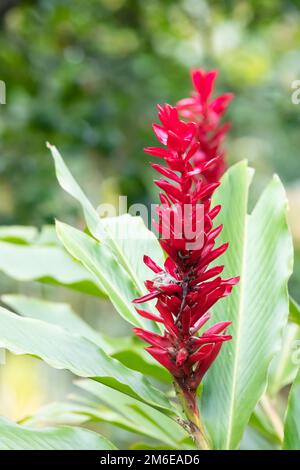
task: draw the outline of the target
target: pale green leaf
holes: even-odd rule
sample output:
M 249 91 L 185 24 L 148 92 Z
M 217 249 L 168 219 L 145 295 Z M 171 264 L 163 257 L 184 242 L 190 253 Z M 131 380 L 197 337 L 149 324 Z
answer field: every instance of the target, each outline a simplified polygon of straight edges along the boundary
M 266 387 L 268 367 L 273 357 L 281 348 L 283 330 L 286 324 L 289 310 L 288 303 L 287 282 L 292 270 L 293 251 L 291 238 L 286 221 L 286 196 L 280 180 L 275 176 L 261 196 L 251 214 L 247 216 L 248 202 L 249 173 L 245 162 L 241 162 L 230 169 L 223 178 L 222 183 L 214 198 L 214 204 L 222 204 L 222 210 L 215 224 L 223 223 L 224 227 L 218 243 L 229 241 L 229 248 L 220 261 L 225 267 L 225 277 L 240 275 L 241 279 L 231 295 L 217 304 L 214 310 L 214 321 L 227 320 L 233 321 L 228 331 L 234 338 L 223 346 L 222 351 L 206 376 L 201 403 L 202 411 L 214 449 L 234 449 L 238 447 L 249 418 Z
M 111 352 L 111 356 L 115 358 L 131 369 L 138 371 L 144 374 L 144 375 L 152 377 L 162 382 L 170 384 L 172 383 L 172 377 L 168 370 L 162 366 L 156 361 L 151 357 L 147 351 L 145 351 L 145 344 L 140 341 L 135 341 L 135 338 L 129 338 L 127 347 L 125 342 L 121 342 L 120 346 L 116 350 Z
M 27 226 L 0 226 L 0 240 L 5 241 L 12 243 L 17 243 L 24 244 L 33 242 L 37 236 L 38 232 L 37 227 Z
M 288 401 L 287 411 L 285 419 L 284 438 L 284 449 L 291 450 L 300 450 L 300 369 L 291 388 Z
M 82 425 L 88 422 L 91 418 L 85 413 L 86 409 L 86 406 L 77 403 L 69 402 L 52 402 L 39 408 L 30 415 L 22 419 L 19 423 L 20 424 L 32 427 L 39 427 L 63 425 L 78 426 Z
M 300 330 L 299 326 L 290 322 L 286 328 L 284 334 L 282 347 L 273 359 L 270 366 L 268 377 L 268 392 L 270 396 L 274 397 L 282 388 L 291 383 L 292 383 L 296 376 L 298 370 L 299 364 Z
M 37 281 L 62 285 L 81 291 L 96 295 L 102 296 L 102 288 L 98 282 L 98 287 L 93 276 L 77 261 L 71 258 L 63 248 L 56 246 L 41 246 L 18 244 L 0 241 L 0 270 L 4 272 L 7 276 L 22 282 Z
M 123 215 L 116 218 L 101 219 L 97 212 L 73 177 L 55 146 L 48 145 L 54 159 L 57 177 L 61 187 L 81 204 L 89 230 L 94 237 L 109 247 L 111 251 L 128 275 L 140 295 L 146 291 L 143 282 L 147 277 L 142 260 L 144 254 L 148 254 L 159 264 L 163 264 L 163 253 L 157 240 L 153 234 L 146 228 L 141 218 L 128 215 Z
M 0 418 L 0 450 L 107 450 L 116 449 L 116 447 L 104 437 L 94 432 L 85 429 L 63 426 L 61 427 L 37 429 L 26 426 L 19 425 L 4 418 Z
M 290 310 L 289 317 L 290 321 L 291 321 L 299 325 L 300 327 L 300 307 L 298 303 L 290 296 L 290 305 L 289 303 Z
M 57 178 L 60 185 L 63 189 L 80 203 L 84 212 L 85 218 L 88 226 L 91 232 L 94 236 L 97 235 L 106 236 L 105 231 L 102 231 L 102 227 L 99 216 L 96 210 L 92 205 L 80 187 L 74 179 L 72 175 L 65 164 L 61 156 L 56 147 L 48 143 L 47 142 L 47 146 L 50 150 L 54 160 L 56 173 Z
M 107 353 L 131 369 L 139 371 L 146 375 L 167 383 L 171 383 L 171 377 L 167 370 L 154 360 L 144 349 L 144 343 L 134 336 L 128 337 L 109 337 L 97 331 L 88 324 L 78 315 L 74 311 L 70 305 L 64 303 L 52 302 L 22 295 L 4 295 L 2 298 L 3 302 L 22 316 L 39 319 L 62 327 L 71 333 L 75 333 L 88 339 L 96 344 L 100 347 Z
M 109 339 L 106 340 L 105 336 L 96 331 L 77 315 L 69 305 L 65 303 L 51 302 L 32 297 L 29 297 L 21 295 L 7 295 L 2 296 L 3 302 L 19 314 L 23 316 L 40 320 L 62 327 L 71 333 L 80 335 L 90 340 L 100 347 L 107 353 L 113 352 L 116 349 L 110 344 Z
M 281 442 L 278 435 L 274 430 L 272 425 L 263 411 L 258 404 L 255 409 L 251 417 L 249 422 L 249 426 L 260 434 L 269 441 L 275 444 L 280 444 Z
M 164 260 L 164 254 L 157 239 L 153 233 L 146 227 L 142 218 L 138 216 L 132 216 L 129 214 L 125 214 L 118 217 L 111 217 L 102 219 L 103 225 L 113 239 L 118 244 L 119 250 L 123 253 L 127 260 L 128 265 L 130 265 L 132 273 L 134 273 L 133 280 L 135 279 L 140 292 L 146 292 L 144 285 L 144 281 L 152 277 L 153 273 L 143 262 L 143 255 L 150 256 L 158 265 L 163 266 Z
M 279 445 L 269 441 L 269 440 L 254 429 L 250 427 L 247 427 L 240 445 L 240 450 L 279 450 Z
M 117 390 L 111 390 L 99 383 L 94 382 L 90 380 L 79 380 L 76 384 L 96 397 L 126 422 L 131 428 L 133 432 L 144 435 L 178 448 L 178 447 L 188 436 L 187 432 L 178 424 L 167 416 L 163 415 L 160 411 L 155 410 L 147 405 L 140 402 L 131 397 L 120 394 Z M 188 445 L 191 446 L 191 441 Z
M 117 261 L 107 246 L 105 246 L 86 234 L 72 227 L 57 221 L 57 232 L 60 239 L 69 253 L 83 264 L 99 281 L 115 307 L 122 317 L 134 325 L 151 327 L 150 321 L 142 319 L 136 311 L 132 302 L 138 295 L 138 294 L 131 280 L 123 268 Z
M 146 403 L 163 411 L 170 414 L 174 413 L 173 407 L 164 395 L 150 384 L 140 373 L 131 370 L 116 360 L 106 355 L 103 350 L 85 338 L 68 332 L 62 328 L 36 319 L 21 317 L 0 307 L 0 346 L 16 354 L 29 354 L 39 357 L 54 368 L 69 370 L 80 377 L 89 377 L 94 379 Z

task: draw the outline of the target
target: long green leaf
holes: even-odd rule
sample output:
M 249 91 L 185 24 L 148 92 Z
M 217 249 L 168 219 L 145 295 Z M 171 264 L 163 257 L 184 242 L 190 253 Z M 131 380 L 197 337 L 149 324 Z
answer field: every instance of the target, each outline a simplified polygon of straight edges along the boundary
M 70 254 L 81 262 L 99 281 L 104 288 L 111 301 L 121 316 L 134 325 L 147 326 L 151 328 L 150 321 L 142 319 L 133 306 L 132 300 L 138 296 L 138 294 L 130 278 L 108 248 L 91 237 L 76 229 L 60 222 L 57 222 L 57 232 L 60 239 Z
M 56 147 L 48 143 L 47 142 L 47 146 L 51 152 L 54 160 L 57 179 L 61 187 L 81 204 L 87 224 L 92 234 L 97 237 L 101 236 L 106 237 L 106 232 L 102 228 L 99 216 L 97 212 L 73 177 L 71 173 L 68 169 Z
M 0 346 L 16 354 L 29 354 L 39 357 L 54 368 L 69 370 L 79 377 L 89 377 L 94 379 L 146 403 L 169 414 L 174 414 L 173 407 L 162 393 L 151 385 L 140 373 L 130 370 L 115 359 L 108 356 L 92 342 L 78 335 L 72 334 L 57 326 L 35 319 L 21 317 L 0 307 Z
M 281 349 L 272 360 L 269 371 L 268 378 L 268 392 L 271 397 L 273 397 L 285 386 L 293 382 L 297 374 L 299 364 L 297 364 L 297 357 L 300 343 L 300 329 L 298 325 L 291 323 L 290 322 L 284 332 L 283 343 Z
M 287 323 L 288 307 L 287 282 L 291 273 L 293 254 L 291 237 L 286 222 L 286 196 L 280 180 L 275 176 L 258 201 L 251 215 L 247 215 L 249 180 L 248 170 L 245 162 L 241 162 L 230 169 L 225 175 L 214 199 L 214 203 L 223 205 L 216 224 L 223 223 L 224 227 L 219 242 L 229 241 L 230 247 L 222 258 L 226 277 L 241 275 L 241 281 L 228 298 L 218 303 L 214 309 L 214 320 L 231 320 L 230 333 L 233 337 L 232 341 L 225 344 L 219 356 L 207 375 L 201 402 L 202 411 L 214 448 L 221 449 L 232 449 L 237 448 L 250 417 L 266 386 L 268 368 L 271 360 L 281 346 L 283 329 Z
M 21 295 L 3 295 L 1 298 L 4 303 L 22 316 L 44 321 L 54 325 L 58 325 L 71 333 L 79 335 L 88 339 L 97 345 L 109 354 L 115 350 L 110 343 L 108 338 L 96 331 L 91 327 L 74 312 L 70 305 L 65 303 L 51 302 L 32 297 L 29 297 Z
M 115 390 L 111 390 L 99 383 L 94 382 L 90 380 L 79 380 L 76 384 L 96 397 L 119 416 L 121 416 L 127 425 L 130 425 L 132 431 L 147 436 L 174 447 L 179 447 L 182 442 L 189 437 L 187 432 L 178 424 L 167 416 L 143 403 L 139 402 L 132 397 L 126 396 Z M 193 444 L 190 440 L 189 447 Z
M 131 420 L 103 405 L 85 400 L 83 404 L 78 399 L 79 403 L 67 402 L 54 402 L 43 407 L 31 416 L 23 420 L 22 423 L 31 426 L 38 427 L 46 425 L 51 426 L 60 424 L 76 426 L 91 422 L 104 422 L 136 434 L 149 435 L 142 428 Z
M 298 303 L 290 296 L 290 305 L 289 303 L 290 311 L 289 317 L 290 321 L 291 321 L 299 325 L 300 327 L 300 307 Z
M 0 270 L 4 272 L 7 276 L 22 282 L 37 281 L 63 285 L 81 291 L 96 295 L 102 296 L 102 286 L 96 283 L 93 275 L 89 272 L 79 263 L 70 257 L 66 251 L 61 247 L 55 246 L 39 246 L 11 243 L 0 241 Z
M 163 253 L 157 240 L 154 236 L 145 226 L 140 217 L 133 217 L 126 215 L 120 217 L 108 219 L 100 219 L 97 212 L 73 177 L 55 146 L 48 144 L 48 146 L 51 151 L 55 164 L 56 174 L 61 187 L 81 204 L 85 217 L 88 228 L 94 237 L 108 246 L 118 261 L 125 270 L 140 294 L 145 293 L 145 288 L 143 282 L 145 279 L 145 269 L 143 266 L 142 258 L 145 253 L 152 257 L 158 263 L 163 263 Z
M 24 244 L 33 242 L 36 238 L 38 234 L 38 228 L 31 226 L 0 226 L 0 240 L 5 241 L 12 243 L 17 243 Z
M 0 450 L 111 450 L 117 448 L 104 437 L 94 432 L 84 429 L 66 426 L 53 428 L 36 429 L 25 426 L 19 425 L 4 418 L 0 417 Z
M 33 428 L 38 427 L 65 425 L 72 426 L 79 426 L 87 423 L 90 419 L 86 412 L 86 406 L 78 403 L 71 402 L 66 402 L 51 402 L 39 408 L 30 415 L 23 418 L 18 424 L 29 426 Z
M 60 326 L 70 332 L 85 337 L 99 346 L 107 353 L 131 369 L 139 371 L 146 375 L 167 383 L 171 383 L 171 377 L 167 370 L 154 360 L 144 349 L 144 344 L 136 336 L 117 338 L 109 337 L 97 331 L 88 324 L 74 312 L 70 305 L 63 303 L 45 301 L 38 298 L 19 295 L 4 295 L 1 300 L 8 306 L 19 314 L 26 317 L 39 319 L 52 324 Z
M 249 423 L 250 427 L 260 433 L 261 435 L 274 444 L 281 445 L 282 438 L 281 427 L 280 430 L 280 436 L 276 429 L 274 429 L 274 425 L 271 421 L 269 416 L 261 405 L 261 403 L 258 403 L 254 411 L 251 416 Z
M 279 450 L 279 445 L 271 442 L 254 429 L 250 427 L 247 427 L 244 434 L 242 441 L 241 440 L 240 450 Z
M 152 258 L 158 265 L 162 266 L 164 262 L 164 254 L 157 239 L 153 233 L 146 227 L 142 218 L 138 216 L 132 216 L 128 213 L 117 217 L 111 217 L 102 219 L 102 224 L 109 233 L 111 238 L 117 243 L 118 249 L 126 259 L 127 266 L 130 266 L 130 273 L 138 288 L 141 293 L 146 292 L 143 282 L 151 277 L 152 273 L 143 261 L 143 256 L 146 254 Z
M 284 449 L 291 450 L 300 450 L 300 369 L 291 388 L 288 401 L 287 414 L 286 412 L 284 435 Z

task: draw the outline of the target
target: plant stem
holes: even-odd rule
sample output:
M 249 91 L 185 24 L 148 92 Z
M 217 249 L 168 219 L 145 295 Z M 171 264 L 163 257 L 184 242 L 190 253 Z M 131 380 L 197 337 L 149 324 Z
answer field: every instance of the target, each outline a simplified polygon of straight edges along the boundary
M 196 444 L 198 449 L 205 450 L 210 450 L 210 448 L 207 437 L 206 438 L 204 427 L 201 421 L 200 416 L 199 410 L 196 398 L 195 393 L 190 392 L 183 390 L 177 382 L 174 383 L 176 394 L 186 416 L 188 422 L 188 426 L 191 434 Z

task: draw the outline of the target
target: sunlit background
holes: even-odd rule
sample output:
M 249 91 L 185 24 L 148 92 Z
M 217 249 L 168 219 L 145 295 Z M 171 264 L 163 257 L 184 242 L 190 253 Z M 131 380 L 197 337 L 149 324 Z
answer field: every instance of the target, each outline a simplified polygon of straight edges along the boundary
M 292 103 L 292 82 L 300 79 L 300 2 L 273 0 L 233 1 L 175 0 L 51 0 L 19 1 L 0 0 L 0 79 L 6 83 L 6 105 L 0 105 L 0 224 L 41 225 L 53 223 L 55 217 L 79 225 L 83 223 L 77 206 L 59 188 L 54 174 L 53 163 L 45 144 L 48 140 L 59 148 L 73 172 L 95 204 L 102 202 L 115 202 L 119 194 L 127 194 L 129 204 L 140 202 L 148 204 L 155 199 L 155 190 L 151 183 L 153 172 L 147 165 L 148 159 L 142 148 L 155 142 L 150 128 L 156 112 L 155 103 L 168 102 L 172 104 L 190 93 L 189 67 L 219 68 L 218 91 L 231 91 L 236 95 L 227 115 L 232 124 L 227 143 L 229 165 L 245 157 L 256 170 L 253 199 L 275 171 L 287 187 L 290 201 L 290 221 L 298 253 L 290 291 L 300 301 L 300 159 L 300 105 Z M 74 391 L 71 374 L 51 369 L 36 359 L 6 355 L 6 365 L 0 368 L 0 414 L 20 420 L 45 403 L 63 398 Z M 1 274 L 0 293 L 19 292 L 71 303 L 76 311 L 111 336 L 128 333 L 129 329 L 105 302 L 64 289 L 15 282 Z M 132 435 L 118 431 L 114 441 L 130 443 Z

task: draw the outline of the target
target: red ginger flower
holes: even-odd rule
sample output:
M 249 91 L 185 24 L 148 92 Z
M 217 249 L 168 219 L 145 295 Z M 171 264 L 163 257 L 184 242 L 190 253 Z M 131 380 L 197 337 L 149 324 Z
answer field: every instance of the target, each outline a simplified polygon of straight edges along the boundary
M 202 176 L 211 166 L 217 164 L 218 159 L 211 159 L 202 163 L 195 168 L 191 162 L 199 148 L 199 143 L 195 141 L 197 124 L 184 122 L 179 119 L 177 109 L 168 105 L 158 106 L 161 125 L 154 124 L 153 128 L 158 140 L 167 148 L 155 147 L 145 148 L 146 152 L 164 159 L 167 166 L 151 164 L 157 171 L 168 178 L 156 180 L 156 185 L 164 191 L 160 195 L 162 205 L 157 209 L 159 220 L 156 225 L 160 236 L 160 244 L 167 254 L 167 258 L 162 268 L 146 255 L 143 262 L 156 274 L 152 280 L 145 283 L 149 293 L 133 301 L 137 304 L 156 298 L 156 314 L 137 308 L 138 313 L 143 317 L 164 325 L 164 331 L 162 335 L 138 328 L 133 329 L 137 335 L 151 345 L 146 349 L 154 358 L 170 371 L 176 384 L 187 396 L 194 397 L 198 386 L 206 372 L 220 351 L 223 342 L 232 338 L 224 332 L 231 322 L 219 322 L 202 333 L 202 328 L 210 318 L 209 310 L 218 300 L 228 295 L 240 278 L 222 279 L 220 275 L 224 266 L 208 267 L 227 249 L 228 243 L 215 248 L 215 239 L 223 229 L 221 225 L 213 229 L 213 221 L 220 210 L 220 206 L 211 207 L 211 196 L 219 183 L 210 183 Z M 188 237 L 184 234 L 185 208 L 189 207 L 188 222 L 194 227 L 198 221 L 199 213 L 197 209 L 201 203 L 202 210 L 202 229 L 196 230 Z M 179 220 L 180 237 L 175 229 L 175 223 Z
M 213 70 L 206 72 L 200 69 L 191 70 L 191 75 L 194 91 L 191 97 L 179 101 L 176 106 L 181 116 L 189 121 L 193 121 L 197 123 L 196 139 L 199 143 L 199 148 L 194 157 L 194 162 L 196 166 L 203 162 L 207 162 L 219 155 L 219 159 L 218 164 L 214 164 L 203 172 L 203 176 L 209 181 L 218 181 L 225 170 L 225 153 L 222 149 L 222 143 L 226 134 L 230 128 L 230 124 L 226 123 L 220 126 L 220 121 L 234 95 L 229 93 L 221 95 L 214 99 L 211 98 L 217 73 L 217 71 Z

